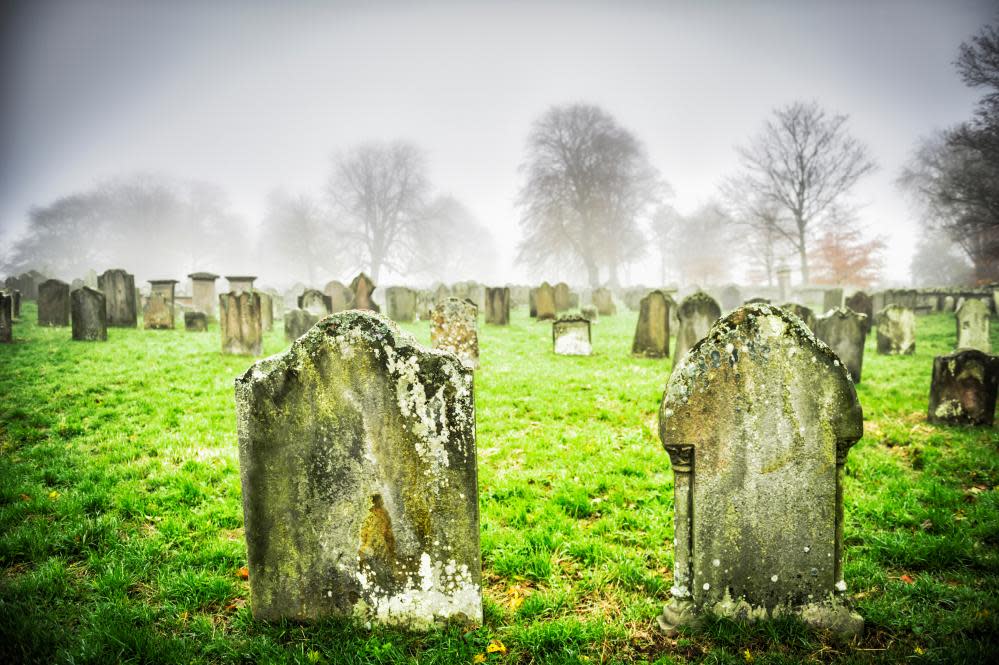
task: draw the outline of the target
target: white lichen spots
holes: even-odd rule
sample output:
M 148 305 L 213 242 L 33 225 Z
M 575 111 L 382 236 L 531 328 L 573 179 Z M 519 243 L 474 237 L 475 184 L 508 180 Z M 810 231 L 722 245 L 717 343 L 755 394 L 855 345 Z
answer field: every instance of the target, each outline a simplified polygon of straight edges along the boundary
M 840 592 L 845 592 L 847 588 L 845 581 L 846 580 L 839 580 L 835 585 L 836 590 Z
M 702 588 L 706 591 L 710 590 L 710 584 L 705 582 Z
M 327 593 L 327 597 L 331 597 L 333 596 L 333 592 L 332 590 L 328 590 Z
M 719 567 L 720 565 L 720 560 L 716 558 L 712 561 L 712 565 L 716 567 Z
M 805 545 L 803 548 L 804 553 L 809 553 L 811 548 L 810 547 L 810 546 Z
M 777 574 L 775 574 L 770 577 L 771 582 L 775 583 L 778 581 L 779 577 Z

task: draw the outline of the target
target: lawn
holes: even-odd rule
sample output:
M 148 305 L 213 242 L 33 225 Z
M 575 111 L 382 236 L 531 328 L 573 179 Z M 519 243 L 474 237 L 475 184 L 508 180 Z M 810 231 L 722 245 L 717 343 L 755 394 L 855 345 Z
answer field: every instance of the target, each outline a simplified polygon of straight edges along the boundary
M 551 327 L 516 310 L 510 327 L 481 326 L 476 390 L 485 626 L 469 632 L 455 626 L 427 634 L 409 634 L 332 620 L 309 626 L 253 622 L 249 611 L 232 381 L 252 359 L 221 355 L 217 324 L 206 333 L 110 329 L 108 343 L 71 342 L 69 330 L 37 328 L 34 303 L 25 304 L 13 345 L 0 345 L 0 662 L 131 662 L 472 663 L 480 654 L 490 663 L 996 662 L 999 652 L 999 429 L 937 427 L 925 419 L 933 356 L 950 352 L 955 334 L 951 315 L 919 317 L 915 356 L 879 357 L 870 335 L 859 393 L 866 417 L 865 437 L 849 453 L 845 489 L 845 570 L 850 596 L 868 626 L 863 640 L 846 644 L 789 619 L 749 625 L 717 620 L 674 641 L 653 627 L 672 583 L 672 472 L 654 428 L 671 361 L 630 358 L 636 313 L 626 311 L 594 325 L 592 358 L 556 357 L 551 353 Z M 266 355 L 287 348 L 277 328 L 265 338 Z M 401 326 L 428 344 L 426 322 Z M 999 325 L 993 320 L 993 347 L 999 349 Z

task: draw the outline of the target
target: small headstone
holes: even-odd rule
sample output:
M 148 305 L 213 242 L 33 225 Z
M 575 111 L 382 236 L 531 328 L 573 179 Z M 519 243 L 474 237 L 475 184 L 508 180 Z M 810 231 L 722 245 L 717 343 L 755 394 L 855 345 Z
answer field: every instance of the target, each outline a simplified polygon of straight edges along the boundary
M 679 324 L 675 344 L 674 361 L 674 368 L 683 358 L 691 347 L 706 335 L 709 329 L 721 317 L 721 310 L 717 302 L 706 293 L 698 291 L 684 299 L 677 308 Z
M 402 286 L 394 286 L 386 289 L 385 293 L 386 297 L 386 313 L 393 321 L 400 322 L 412 322 L 416 316 L 417 295 L 415 290 Z
M 13 297 L 5 291 L 0 291 L 0 343 L 11 343 L 13 340 Z
M 99 289 L 105 295 L 108 319 L 107 325 L 111 327 L 137 327 L 137 318 L 138 304 L 135 294 L 135 285 L 134 276 L 121 269 L 109 269 L 98 277 Z
M 597 309 L 599 316 L 612 316 L 616 314 L 616 305 L 615 305 L 612 292 L 608 288 L 601 287 L 594 290 L 591 297 L 592 303 Z
M 70 287 L 70 291 L 75 290 L 87 285 L 85 281 L 79 278 L 71 280 Z M 92 287 L 95 288 L 97 287 Z
M 554 292 L 555 308 L 556 312 L 563 312 L 569 310 L 571 305 L 570 300 L 570 290 L 567 284 L 563 282 L 558 282 L 554 288 Z
M 207 320 L 207 316 L 204 312 L 196 311 L 188 311 L 184 313 L 184 318 L 185 330 L 191 332 L 202 332 L 207 331 L 208 324 Z
M 292 342 L 299 338 L 303 335 L 318 322 L 320 317 L 302 309 L 293 309 L 285 313 L 284 318 L 284 331 L 286 341 Z
M 479 353 L 477 333 L 478 308 L 470 301 L 451 297 L 436 306 L 431 315 L 431 347 L 453 353 L 468 367 L 474 369 L 479 367 Z
M 274 309 L 274 300 L 271 294 L 258 289 L 256 291 L 260 298 L 261 314 L 261 324 L 263 332 L 269 332 L 273 329 Z
M 362 272 L 351 281 L 350 289 L 353 295 L 352 306 L 354 309 L 358 309 L 376 311 L 380 311 L 380 309 L 371 296 L 377 287 L 374 283 L 366 274 Z
M 144 329 L 173 329 L 175 325 L 174 312 L 175 290 L 176 280 L 150 280 L 151 288 L 150 296 L 143 310 Z
M 948 295 L 943 298 L 942 310 L 943 312 L 952 313 L 955 311 L 955 301 L 954 296 Z
M 96 290 L 99 289 L 99 278 L 97 274 L 93 269 L 89 269 L 84 276 L 83 281 L 84 281 L 84 285 Z
M 71 291 L 71 313 L 72 339 L 79 341 L 107 341 L 108 318 L 105 294 L 101 291 L 87 287 Z
M 811 309 L 803 305 L 796 303 L 786 303 L 781 305 L 782 309 L 791 313 L 800 318 L 807 327 L 814 332 L 815 328 L 815 323 L 816 317 Z
M 915 353 L 915 333 L 916 321 L 914 312 L 910 309 L 896 304 L 891 304 L 883 308 L 876 317 L 877 333 L 877 350 L 880 355 L 906 355 Z
M 37 313 L 39 326 L 70 326 L 70 288 L 68 284 L 56 279 L 50 279 L 41 283 L 38 288 L 39 295 Z
M 488 324 L 499 325 L 508 325 L 510 321 L 510 299 L 511 293 L 509 287 L 497 287 L 495 288 L 486 288 L 485 293 L 485 321 Z
M 331 313 L 332 306 L 331 297 L 315 289 L 306 289 L 298 299 L 298 308 L 303 309 L 320 318 L 324 317 Z
M 348 310 L 353 307 L 353 293 L 347 286 L 336 280 L 334 280 L 327 283 L 324 289 L 325 295 L 329 297 L 330 308 L 332 313 Z
M 222 353 L 234 355 L 260 355 L 262 347 L 262 330 L 260 297 L 257 293 L 244 290 L 239 292 L 232 292 L 219 295 L 219 316 L 222 345 Z
M 674 477 L 674 562 L 672 596 L 658 622 L 665 631 L 675 635 L 681 626 L 696 626 L 705 612 L 742 620 L 774 617 L 792 610 L 805 621 L 853 638 L 863 630 L 863 619 L 844 605 L 842 492 L 844 465 L 849 448 L 863 435 L 863 415 L 855 390 L 836 356 L 796 318 L 769 304 L 741 307 L 713 327 L 704 340 L 680 362 L 668 382 L 659 413 L 659 434 L 672 462 Z
M 865 321 L 866 324 L 865 333 L 869 333 L 871 328 L 874 324 L 874 316 L 873 301 L 872 297 L 863 291 L 857 291 L 845 300 L 845 306 L 853 311 L 863 314 L 867 317 Z
M 192 305 L 195 311 L 201 312 L 210 317 L 214 317 L 217 297 L 215 283 L 219 276 L 208 272 L 197 272 L 186 275 L 191 281 Z
M 999 356 L 992 356 L 975 349 L 964 349 L 945 356 L 938 356 L 934 360 L 929 400 L 928 421 L 932 423 L 960 425 L 982 425 L 989 426 L 993 425 L 999 382 Z
M 547 320 L 554 319 L 556 315 L 556 311 L 555 296 L 553 287 L 544 281 L 538 288 L 535 293 L 535 306 L 536 318 L 539 320 Z
M 570 291 L 569 296 L 569 309 L 579 309 L 580 301 L 580 297 L 578 293 Z
M 831 288 L 825 290 L 823 296 L 823 309 L 822 311 L 827 313 L 832 310 L 843 307 L 843 288 Z
M 957 330 L 957 349 L 976 349 L 987 354 L 991 353 L 989 309 L 983 302 L 977 299 L 967 298 L 957 310 L 955 315 Z
M 670 333 L 670 313 L 671 299 L 661 291 L 655 289 L 645 296 L 640 302 L 640 311 L 633 342 L 632 354 L 652 358 L 663 358 L 669 356 Z
M 424 631 L 445 620 L 481 625 L 482 613 L 474 399 L 471 371 L 449 353 L 425 350 L 387 319 L 367 312 L 349 311 L 329 316 L 281 355 L 259 361 L 236 381 L 237 426 L 252 613 L 256 619 L 310 621 L 336 616 Z
M 553 346 L 555 355 L 580 356 L 588 356 L 592 354 L 591 331 L 590 321 L 580 316 L 569 315 L 560 317 L 553 322 Z
M 538 288 L 530 288 L 528 294 L 529 318 L 537 318 L 537 310 L 536 299 Z
M 580 311 L 581 316 L 586 319 L 592 324 L 598 320 L 598 312 L 597 308 L 593 305 L 586 305 L 581 308 Z
M 16 289 L 12 291 L 11 290 L 10 295 L 12 299 L 12 315 L 14 320 L 20 319 L 21 309 L 21 291 Z
M 866 334 L 866 317 L 849 309 L 838 307 L 831 310 L 825 315 L 817 318 L 815 324 L 815 336 L 831 348 L 845 366 L 855 383 L 860 383 Z

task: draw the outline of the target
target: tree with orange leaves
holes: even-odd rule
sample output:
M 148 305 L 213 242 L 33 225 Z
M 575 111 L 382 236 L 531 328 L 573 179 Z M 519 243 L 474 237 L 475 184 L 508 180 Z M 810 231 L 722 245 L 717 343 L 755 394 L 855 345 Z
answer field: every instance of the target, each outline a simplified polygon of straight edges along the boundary
M 814 267 L 812 281 L 816 284 L 841 285 L 847 284 L 862 288 L 869 288 L 880 279 L 884 261 L 882 254 L 886 247 L 883 237 L 866 238 L 852 218 L 839 218 L 829 225 L 819 238 L 812 252 L 812 260 Z

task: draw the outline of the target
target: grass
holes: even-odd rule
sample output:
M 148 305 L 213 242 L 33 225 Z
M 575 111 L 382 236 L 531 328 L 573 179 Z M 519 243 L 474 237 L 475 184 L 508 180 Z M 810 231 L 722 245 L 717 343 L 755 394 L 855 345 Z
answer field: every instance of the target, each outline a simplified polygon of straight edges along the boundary
M 480 653 L 491 663 L 996 662 L 999 640 L 999 430 L 929 426 L 925 417 L 933 356 L 950 352 L 955 330 L 947 314 L 918 318 L 917 354 L 909 357 L 879 357 L 869 337 L 860 392 L 867 432 L 848 457 L 845 491 L 846 577 L 854 603 L 868 624 L 863 640 L 849 645 L 790 620 L 745 625 L 720 619 L 673 641 L 656 632 L 653 621 L 667 599 L 672 569 L 672 473 L 654 428 L 670 362 L 629 357 L 636 315 L 627 311 L 594 325 L 594 355 L 585 359 L 553 356 L 549 324 L 535 323 L 520 309 L 508 328 L 480 327 L 481 367 L 476 377 L 485 625 L 469 633 L 453 626 L 423 636 L 329 620 L 313 626 L 253 622 L 247 605 L 248 585 L 240 571 L 245 565 L 232 381 L 252 360 L 221 355 L 217 326 L 207 333 L 110 329 L 108 343 L 70 342 L 68 329 L 37 328 L 33 303 L 26 304 L 12 344 L 0 346 L 0 662 L 469 663 Z M 285 349 L 281 331 L 266 335 L 265 354 Z M 425 344 L 430 340 L 426 324 L 403 325 Z M 999 348 L 999 326 L 993 322 L 993 346 Z

